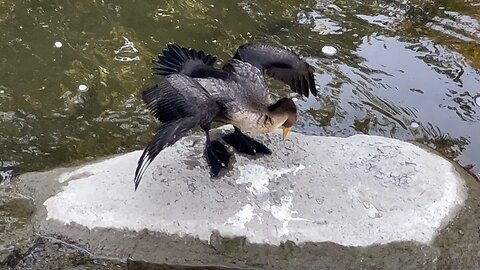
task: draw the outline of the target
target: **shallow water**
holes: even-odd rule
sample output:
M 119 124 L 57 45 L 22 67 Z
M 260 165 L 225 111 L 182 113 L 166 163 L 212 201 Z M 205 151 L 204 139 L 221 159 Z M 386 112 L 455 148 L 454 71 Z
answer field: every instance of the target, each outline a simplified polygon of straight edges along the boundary
M 125 1 L 7 1 L 0 1 L 0 153 L 0 181 L 6 186 L 14 174 L 56 167 L 112 154 L 143 148 L 158 125 L 145 108 L 140 98 L 141 89 L 158 79 L 151 75 L 150 62 L 170 41 L 201 49 L 219 56 L 219 63 L 227 60 L 242 43 L 257 41 L 283 44 L 293 48 L 315 67 L 320 97 L 298 100 L 301 116 L 295 131 L 318 135 L 341 136 L 363 133 L 418 141 L 434 148 L 480 175 L 480 0 L 459 1 L 333 1 L 245 0 L 237 2 L 225 1 Z M 271 82 L 274 96 L 286 96 L 289 90 L 279 83 Z M 339 50 L 335 57 L 322 56 L 324 45 L 332 45 Z

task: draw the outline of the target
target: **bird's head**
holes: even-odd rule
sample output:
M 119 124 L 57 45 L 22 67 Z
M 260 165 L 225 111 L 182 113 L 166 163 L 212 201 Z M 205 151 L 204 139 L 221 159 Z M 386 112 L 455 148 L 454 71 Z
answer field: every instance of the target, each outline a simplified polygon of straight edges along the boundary
M 289 133 L 295 124 L 297 120 L 297 109 L 295 104 L 292 99 L 288 98 L 282 98 L 272 105 L 267 108 L 273 115 L 281 118 L 283 122 L 280 126 L 283 130 L 283 139 L 286 139 Z

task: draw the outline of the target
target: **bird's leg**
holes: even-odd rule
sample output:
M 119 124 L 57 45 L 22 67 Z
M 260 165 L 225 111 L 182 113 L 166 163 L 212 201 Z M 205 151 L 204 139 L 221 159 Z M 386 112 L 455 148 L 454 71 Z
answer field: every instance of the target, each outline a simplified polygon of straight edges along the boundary
M 230 154 L 222 143 L 218 141 L 211 141 L 209 134 L 209 127 L 202 128 L 206 134 L 206 143 L 205 154 L 207 162 L 210 167 L 212 176 L 217 176 L 222 168 L 227 168 L 230 158 L 231 154 Z
M 236 149 L 238 152 L 243 153 L 250 155 L 255 155 L 258 153 L 270 155 L 273 152 L 263 144 L 244 134 L 236 126 L 233 133 L 228 134 L 223 137 L 223 140 Z

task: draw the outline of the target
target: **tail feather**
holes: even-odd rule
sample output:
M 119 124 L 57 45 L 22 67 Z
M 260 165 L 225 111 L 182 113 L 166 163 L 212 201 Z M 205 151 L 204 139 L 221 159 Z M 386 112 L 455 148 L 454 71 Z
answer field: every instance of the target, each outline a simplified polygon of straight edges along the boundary
M 166 76 L 177 73 L 191 76 L 200 70 L 204 69 L 211 70 L 217 58 L 214 56 L 206 54 L 202 51 L 197 51 L 193 49 L 188 49 L 175 44 L 168 44 L 162 55 L 159 56 L 158 59 L 153 61 L 153 69 L 155 74 Z

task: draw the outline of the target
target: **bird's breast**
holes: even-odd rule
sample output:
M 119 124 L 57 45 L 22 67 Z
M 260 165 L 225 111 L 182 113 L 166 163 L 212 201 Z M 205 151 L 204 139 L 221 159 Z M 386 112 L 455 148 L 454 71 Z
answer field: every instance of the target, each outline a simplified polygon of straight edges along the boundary
M 264 116 L 260 114 L 243 111 L 243 112 L 234 113 L 227 116 L 223 115 L 220 115 L 215 118 L 216 121 L 221 122 L 227 124 L 231 124 L 237 127 L 243 132 L 254 134 L 263 134 L 272 132 L 275 130 L 275 126 L 269 125 L 264 120 Z

